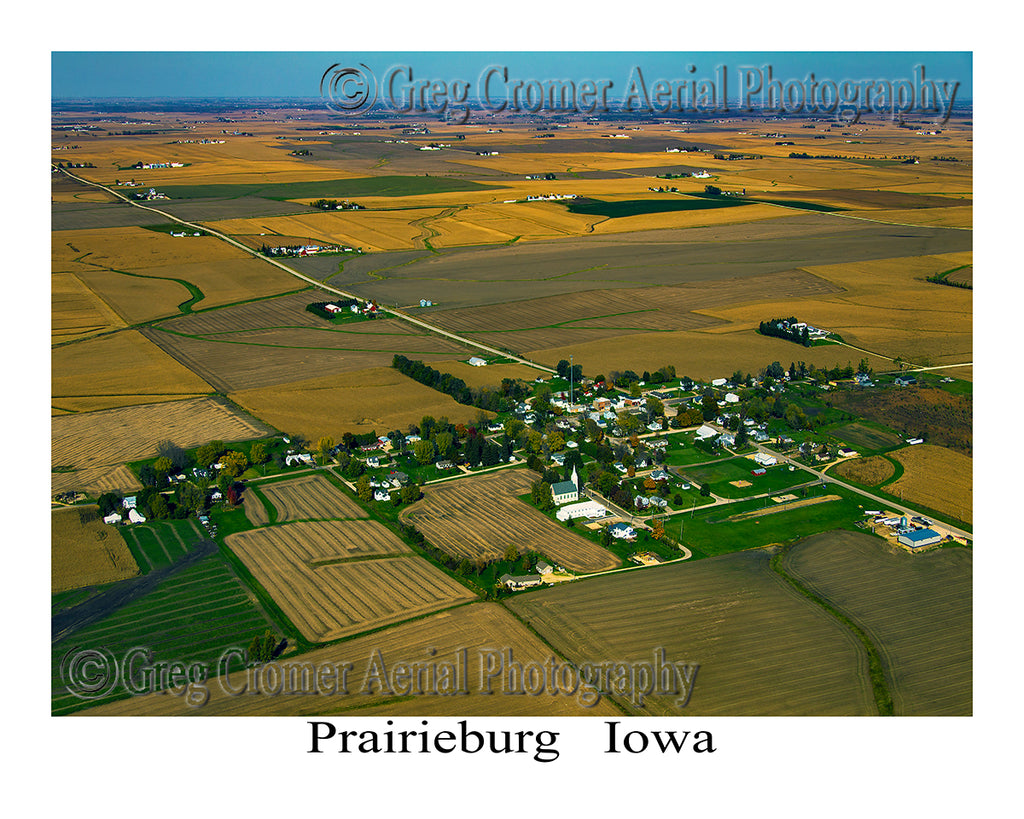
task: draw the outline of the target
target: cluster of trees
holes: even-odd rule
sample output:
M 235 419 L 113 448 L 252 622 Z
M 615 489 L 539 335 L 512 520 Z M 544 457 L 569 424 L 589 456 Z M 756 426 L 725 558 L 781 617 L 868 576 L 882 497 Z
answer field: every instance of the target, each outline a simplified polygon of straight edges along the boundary
M 631 370 L 619 371 L 610 371 L 607 381 L 622 389 L 630 388 L 642 381 L 647 385 L 655 385 L 673 381 L 676 377 L 676 371 L 674 365 L 667 365 L 655 371 L 644 371 L 641 375 Z M 603 375 L 594 380 L 604 381 Z
M 571 365 L 569 361 L 563 359 L 558 362 L 556 366 L 556 372 L 559 377 L 566 380 L 570 380 L 578 385 L 583 377 L 583 370 L 582 365 Z
M 952 280 L 948 279 L 945 273 L 927 277 L 928 282 L 954 287 L 971 290 L 974 289 L 971 282 Z
M 787 339 L 806 347 L 810 346 L 809 332 L 807 327 L 797 328 L 793 326 L 799 322 L 792 316 L 788 318 L 776 318 L 760 322 L 758 332 L 762 335 Z
M 393 356 L 392 367 L 400 372 L 429 387 L 450 396 L 459 403 L 494 412 L 506 412 L 511 410 L 515 404 L 529 394 L 529 388 L 516 380 L 505 378 L 497 390 L 486 388 L 469 388 L 463 380 L 448 373 L 443 373 L 418 360 L 412 360 L 402 355 Z
M 364 209 L 364 206 L 346 200 L 342 201 L 331 199 L 319 198 L 310 203 L 312 207 L 327 210 L 355 210 Z
M 412 503 L 418 500 L 422 497 L 421 487 L 413 481 L 397 490 L 389 490 L 390 502 L 395 506 Z M 356 482 L 357 496 L 365 503 L 369 503 L 373 498 L 374 490 L 371 486 L 369 477 L 363 474 Z
M 250 642 L 248 648 L 247 657 L 248 661 L 258 664 L 262 664 L 270 661 L 275 657 L 282 645 L 282 641 L 276 636 L 268 630 L 262 636 L 258 635 L 254 636 Z
M 322 318 L 329 320 L 335 317 L 336 315 L 326 310 L 327 304 L 333 304 L 346 310 L 354 305 L 358 306 L 359 302 L 355 299 L 340 299 L 330 302 L 317 302 L 307 305 L 306 310 Z

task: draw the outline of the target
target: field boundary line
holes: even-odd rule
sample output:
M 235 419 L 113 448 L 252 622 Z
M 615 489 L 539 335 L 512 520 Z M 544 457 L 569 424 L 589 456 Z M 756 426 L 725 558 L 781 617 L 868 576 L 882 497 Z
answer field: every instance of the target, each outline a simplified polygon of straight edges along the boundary
M 803 580 L 787 571 L 782 564 L 793 548 L 800 540 L 781 547 L 770 559 L 769 568 L 778 577 L 791 586 L 794 590 L 834 618 L 860 641 L 868 655 L 869 669 L 869 682 L 871 686 L 874 700 L 880 716 L 894 716 L 894 700 L 893 695 L 894 681 L 890 679 L 891 670 L 883 660 L 883 653 L 878 650 L 865 629 L 831 602 L 807 586 Z

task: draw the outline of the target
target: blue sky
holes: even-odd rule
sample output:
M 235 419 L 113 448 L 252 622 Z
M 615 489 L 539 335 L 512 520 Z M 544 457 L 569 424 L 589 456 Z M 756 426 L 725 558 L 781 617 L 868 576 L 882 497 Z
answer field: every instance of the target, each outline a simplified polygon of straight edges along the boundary
M 802 80 L 812 71 L 817 80 L 913 79 L 915 66 L 924 65 L 927 79 L 959 81 L 958 101 L 973 98 L 971 52 L 661 52 L 382 52 L 378 51 L 300 52 L 52 52 L 52 98 L 118 97 L 320 97 L 319 80 L 328 66 L 366 64 L 379 79 L 392 65 L 411 65 L 415 79 L 462 80 L 475 84 L 482 71 L 493 64 L 507 66 L 511 77 L 519 79 L 613 80 L 617 89 L 624 88 L 633 67 L 639 65 L 646 79 L 715 78 L 718 67 L 726 66 L 730 99 L 738 93 L 739 67 L 772 68 L 775 78 Z

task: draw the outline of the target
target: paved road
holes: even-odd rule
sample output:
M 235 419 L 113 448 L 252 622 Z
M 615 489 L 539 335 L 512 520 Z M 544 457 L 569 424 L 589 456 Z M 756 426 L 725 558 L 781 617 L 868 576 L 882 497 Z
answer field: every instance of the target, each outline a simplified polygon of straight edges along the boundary
M 251 248 L 218 231 L 204 225 L 191 223 L 150 205 L 145 205 L 131 199 L 118 191 L 75 175 L 64 169 L 58 169 L 63 173 L 74 180 L 109 193 L 132 206 L 152 212 L 166 219 L 186 227 L 205 232 L 222 240 L 264 262 L 275 266 L 287 273 L 315 287 L 342 297 L 367 301 L 364 297 L 334 287 L 304 274 L 275 259 L 264 256 Z M 492 347 L 448 331 L 396 309 L 381 306 L 381 311 L 433 333 L 473 348 L 509 359 L 538 370 L 554 374 L 556 370 L 513 354 L 507 351 Z

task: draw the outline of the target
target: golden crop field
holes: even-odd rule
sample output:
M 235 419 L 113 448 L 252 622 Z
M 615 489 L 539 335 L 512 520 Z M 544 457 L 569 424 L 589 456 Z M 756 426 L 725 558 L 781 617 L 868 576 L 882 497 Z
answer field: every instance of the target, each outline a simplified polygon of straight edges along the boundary
M 920 504 L 970 524 L 973 520 L 973 459 L 967 455 L 942 447 L 926 444 L 919 444 L 894 451 L 891 456 L 900 462 L 904 469 L 903 475 L 894 482 L 886 486 L 886 491 L 904 500 L 909 504 Z
M 502 692 L 515 689 L 494 678 L 490 695 L 481 683 L 481 671 L 494 652 L 510 651 L 512 661 L 524 664 L 545 664 L 553 652 L 501 605 L 479 602 L 438 613 L 379 632 L 301 654 L 281 657 L 277 662 L 285 676 L 293 673 L 296 683 L 277 694 L 257 694 L 256 684 L 241 691 L 245 678 L 235 674 L 208 680 L 209 701 L 203 707 L 191 708 L 179 698 L 160 693 L 132 697 L 77 713 L 86 716 L 144 715 L 241 716 L 277 715 L 416 716 L 581 716 L 610 717 L 621 713 L 603 697 L 595 703 L 561 691 L 533 696 L 505 696 Z M 442 681 L 433 690 L 426 676 L 421 694 L 414 688 L 409 695 L 366 685 L 372 680 L 378 658 L 389 676 L 402 664 L 437 662 L 438 680 L 445 679 L 442 664 L 459 666 L 464 655 L 468 694 L 447 695 Z M 326 670 L 350 664 L 343 688 L 341 673 L 337 673 L 333 684 Z M 312 682 L 302 694 L 301 667 L 288 667 L 289 663 L 303 664 Z M 272 680 L 262 688 L 277 692 Z
M 51 382 L 52 404 L 66 410 L 86 411 L 135 404 L 177 400 L 212 392 L 210 385 L 162 351 L 135 330 L 125 330 L 112 334 L 55 347 L 51 351 L 52 378 Z
M 448 607 L 475 598 L 473 593 L 415 554 L 391 532 L 375 521 L 327 521 L 291 523 L 228 535 L 224 542 L 234 551 L 307 640 L 319 642 L 333 640 Z
M 901 356 L 910 361 L 928 360 L 932 365 L 971 361 L 973 324 L 972 291 L 936 285 L 925 281 L 927 277 L 971 262 L 972 254 L 968 252 L 807 267 L 805 271 L 831 283 L 839 289 L 823 298 L 812 298 L 795 303 L 789 299 L 769 299 L 741 306 L 714 307 L 705 312 L 731 323 L 723 332 L 741 327 L 753 328 L 766 317 L 796 314 L 800 320 L 839 333 L 847 343 L 878 352 L 891 358 Z M 859 359 L 857 351 L 849 351 L 849 357 Z
M 179 305 L 191 300 L 191 292 L 181 281 L 156 276 L 151 269 L 144 274 L 126 274 L 100 267 L 93 267 L 83 263 L 77 266 L 76 277 L 121 318 L 123 323 L 135 324 L 179 314 Z
M 474 366 L 469 364 L 464 360 L 444 360 L 431 362 L 431 366 L 441 372 L 450 374 L 463 380 L 469 388 L 492 387 L 500 387 L 502 380 L 507 378 L 528 381 L 532 381 L 541 376 L 547 377 L 547 373 L 522 364 L 514 363 L 487 364 L 486 366 Z
M 117 526 L 104 524 L 97 506 L 81 506 L 72 508 L 55 509 L 51 511 L 51 592 L 55 593 L 88 586 L 104 584 L 139 575 L 139 568 Z
M 881 539 L 861 533 L 838 531 L 808 537 L 784 557 L 784 568 L 865 629 L 881 656 L 896 715 L 931 716 L 972 715 L 972 584 L 973 558 L 970 549 L 947 548 L 924 554 L 911 554 L 888 547 Z
M 51 276 L 51 338 L 53 342 L 77 339 L 124 326 L 126 321 L 97 295 L 75 274 L 68 272 L 54 272 Z
M 327 435 L 339 440 L 341 433 L 347 430 L 357 433 L 376 431 L 379 435 L 397 429 L 405 429 L 412 423 L 419 423 L 424 415 L 445 416 L 453 423 L 470 422 L 481 410 L 455 402 L 451 397 L 416 382 L 389 367 L 372 368 L 303 380 L 277 386 L 240 390 L 229 394 L 229 398 L 278 429 L 301 434 L 311 441 Z
M 247 520 L 255 527 L 260 527 L 268 525 L 270 521 L 267 510 L 262 501 L 262 496 L 259 491 L 255 486 L 250 486 L 243 495 L 242 500 L 243 507 Z
M 640 707 L 624 702 L 631 712 L 648 716 L 866 715 L 875 713 L 864 650 L 852 632 L 773 575 L 766 550 L 755 550 L 586 580 L 515 597 L 507 605 L 574 663 L 651 660 L 653 652 L 663 648 L 668 660 L 699 665 L 688 704 L 681 708 L 670 694 L 650 697 Z
M 607 373 L 613 370 L 643 370 L 673 364 L 679 374 L 702 380 L 724 377 L 737 370 L 756 373 L 774 361 L 787 362 L 801 360 L 819 367 L 845 366 L 851 360 L 855 366 L 861 357 L 867 357 L 872 367 L 881 370 L 892 366 L 889 361 L 834 345 L 804 348 L 782 339 L 761 337 L 751 330 L 727 332 L 712 328 L 699 331 L 681 331 L 625 335 L 567 346 L 539 348 L 523 354 L 537 362 L 552 364 L 573 354 L 575 363 L 583 365 L 586 373 Z
M 84 469 L 51 473 L 51 493 L 55 495 L 61 493 L 74 490 L 96 497 L 107 492 L 129 493 L 142 488 L 141 484 L 128 466 L 122 464 L 117 466 L 101 466 Z
M 69 262 L 79 258 L 91 264 L 118 270 L 141 271 L 153 266 L 186 265 L 197 262 L 221 262 L 229 260 L 251 258 L 248 254 L 214 237 L 206 236 L 173 237 L 168 234 L 137 227 L 56 231 L 51 236 L 52 260 L 54 264 Z M 154 223 L 167 221 L 154 213 Z
M 220 399 L 202 397 L 159 404 L 149 404 L 85 413 L 56 416 L 51 419 L 52 466 L 71 466 L 79 469 L 124 463 L 156 456 L 158 445 L 164 441 L 170 441 L 186 449 L 214 440 L 230 442 L 260 437 L 271 432 L 263 424 L 236 411 Z
M 521 555 L 531 551 L 540 552 L 548 559 L 576 572 L 594 572 L 618 567 L 620 560 L 602 547 L 565 529 L 534 508 L 519 500 L 517 496 L 529 493 L 536 474 L 522 469 L 513 469 L 484 474 L 424 488 L 424 498 L 400 512 L 400 520 L 413 525 L 435 546 L 457 557 L 486 560 L 501 559 L 509 545 L 515 545 Z
M 423 235 L 417 223 L 433 218 L 444 212 L 442 208 L 417 208 L 388 211 L 337 211 L 296 215 L 224 220 L 207 223 L 211 228 L 230 235 L 241 234 L 269 234 L 260 240 L 272 246 L 275 240 L 274 233 L 289 236 L 305 236 L 322 242 L 362 248 L 366 251 L 381 251 L 405 249 L 415 247 L 415 240 Z
M 281 482 L 265 483 L 259 484 L 259 490 L 273 505 L 276 511 L 278 523 L 307 519 L 322 518 L 366 518 L 369 514 L 352 499 L 346 495 L 322 474 L 311 474 Z

